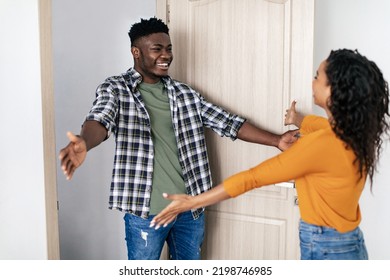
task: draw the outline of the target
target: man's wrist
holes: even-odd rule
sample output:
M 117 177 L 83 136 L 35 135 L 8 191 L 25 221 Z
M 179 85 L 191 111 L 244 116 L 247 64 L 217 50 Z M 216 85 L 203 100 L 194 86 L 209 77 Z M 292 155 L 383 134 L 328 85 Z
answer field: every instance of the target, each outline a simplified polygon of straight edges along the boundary
M 272 145 L 278 148 L 279 148 L 281 142 L 282 136 L 283 135 L 275 135 L 275 141 L 274 139 L 275 143 L 276 144 Z

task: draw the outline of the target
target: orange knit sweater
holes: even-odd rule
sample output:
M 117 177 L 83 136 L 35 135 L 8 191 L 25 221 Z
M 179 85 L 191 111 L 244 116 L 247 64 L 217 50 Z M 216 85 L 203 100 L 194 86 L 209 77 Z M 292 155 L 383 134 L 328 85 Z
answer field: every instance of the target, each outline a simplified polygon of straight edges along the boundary
M 355 229 L 359 224 L 361 220 L 359 201 L 365 182 L 366 177 L 360 178 L 357 165 L 353 163 L 355 156 L 351 149 L 346 149 L 344 144 L 333 132 L 327 119 L 315 116 L 305 116 L 300 129 L 301 137 L 291 148 L 276 156 L 267 160 L 255 167 L 232 176 L 223 182 L 225 190 L 232 198 L 254 188 L 286 181 L 295 180 L 299 201 L 300 212 L 302 220 L 308 223 L 320 226 L 326 226 L 334 228 L 340 232 L 346 232 Z

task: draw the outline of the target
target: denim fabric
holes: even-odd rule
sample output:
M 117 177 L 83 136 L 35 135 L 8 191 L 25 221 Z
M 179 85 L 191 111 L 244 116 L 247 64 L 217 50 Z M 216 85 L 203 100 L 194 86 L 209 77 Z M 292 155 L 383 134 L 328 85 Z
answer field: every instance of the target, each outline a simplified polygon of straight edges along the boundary
M 152 214 L 147 220 L 131 214 L 125 214 L 124 218 L 125 222 L 126 239 L 128 251 L 128 260 L 159 260 L 165 240 L 167 242 L 169 250 L 170 259 L 181 260 L 196 260 L 200 259 L 200 252 L 204 236 L 204 216 L 203 212 L 197 219 L 194 219 L 190 211 L 179 214 L 175 220 L 165 228 L 161 227 L 158 229 L 150 228 L 150 223 L 154 216 Z
M 301 220 L 300 222 L 299 231 L 301 255 L 301 260 L 367 260 L 368 256 L 364 240 L 363 234 L 359 227 L 347 233 L 340 233 L 336 230 L 332 228 L 313 225 L 306 223 Z

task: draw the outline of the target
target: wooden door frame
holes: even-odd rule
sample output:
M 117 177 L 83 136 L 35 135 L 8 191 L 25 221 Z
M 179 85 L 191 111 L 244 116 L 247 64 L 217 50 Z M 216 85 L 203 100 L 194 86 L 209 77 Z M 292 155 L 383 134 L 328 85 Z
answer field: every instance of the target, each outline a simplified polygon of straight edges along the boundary
M 39 0 L 39 21 L 41 64 L 41 78 L 42 114 L 43 136 L 44 168 L 45 199 L 46 219 L 47 249 L 48 259 L 60 259 L 59 237 L 58 214 L 56 173 L 57 159 L 55 145 L 55 131 L 54 92 L 52 41 L 52 23 L 51 19 L 52 13 L 52 9 L 51 0 Z

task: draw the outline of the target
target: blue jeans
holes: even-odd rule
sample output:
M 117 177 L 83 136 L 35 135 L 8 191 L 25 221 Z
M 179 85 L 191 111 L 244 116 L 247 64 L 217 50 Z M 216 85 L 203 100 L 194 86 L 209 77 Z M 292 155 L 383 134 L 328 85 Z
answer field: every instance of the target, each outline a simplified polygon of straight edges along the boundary
M 150 228 L 150 223 L 154 216 L 152 214 L 147 220 L 128 213 L 124 215 L 125 224 L 126 238 L 129 260 L 158 260 L 160 256 L 165 241 L 167 241 L 169 252 L 169 259 L 182 260 L 200 260 L 200 252 L 204 236 L 204 216 L 203 212 L 196 221 L 190 211 L 178 215 L 175 220 L 166 227 L 161 227 L 158 229 Z
M 340 233 L 336 230 L 332 228 L 313 225 L 300 220 L 299 231 L 301 255 L 301 260 L 367 260 L 368 256 L 364 240 L 363 234 L 359 227 L 349 232 L 344 233 Z

